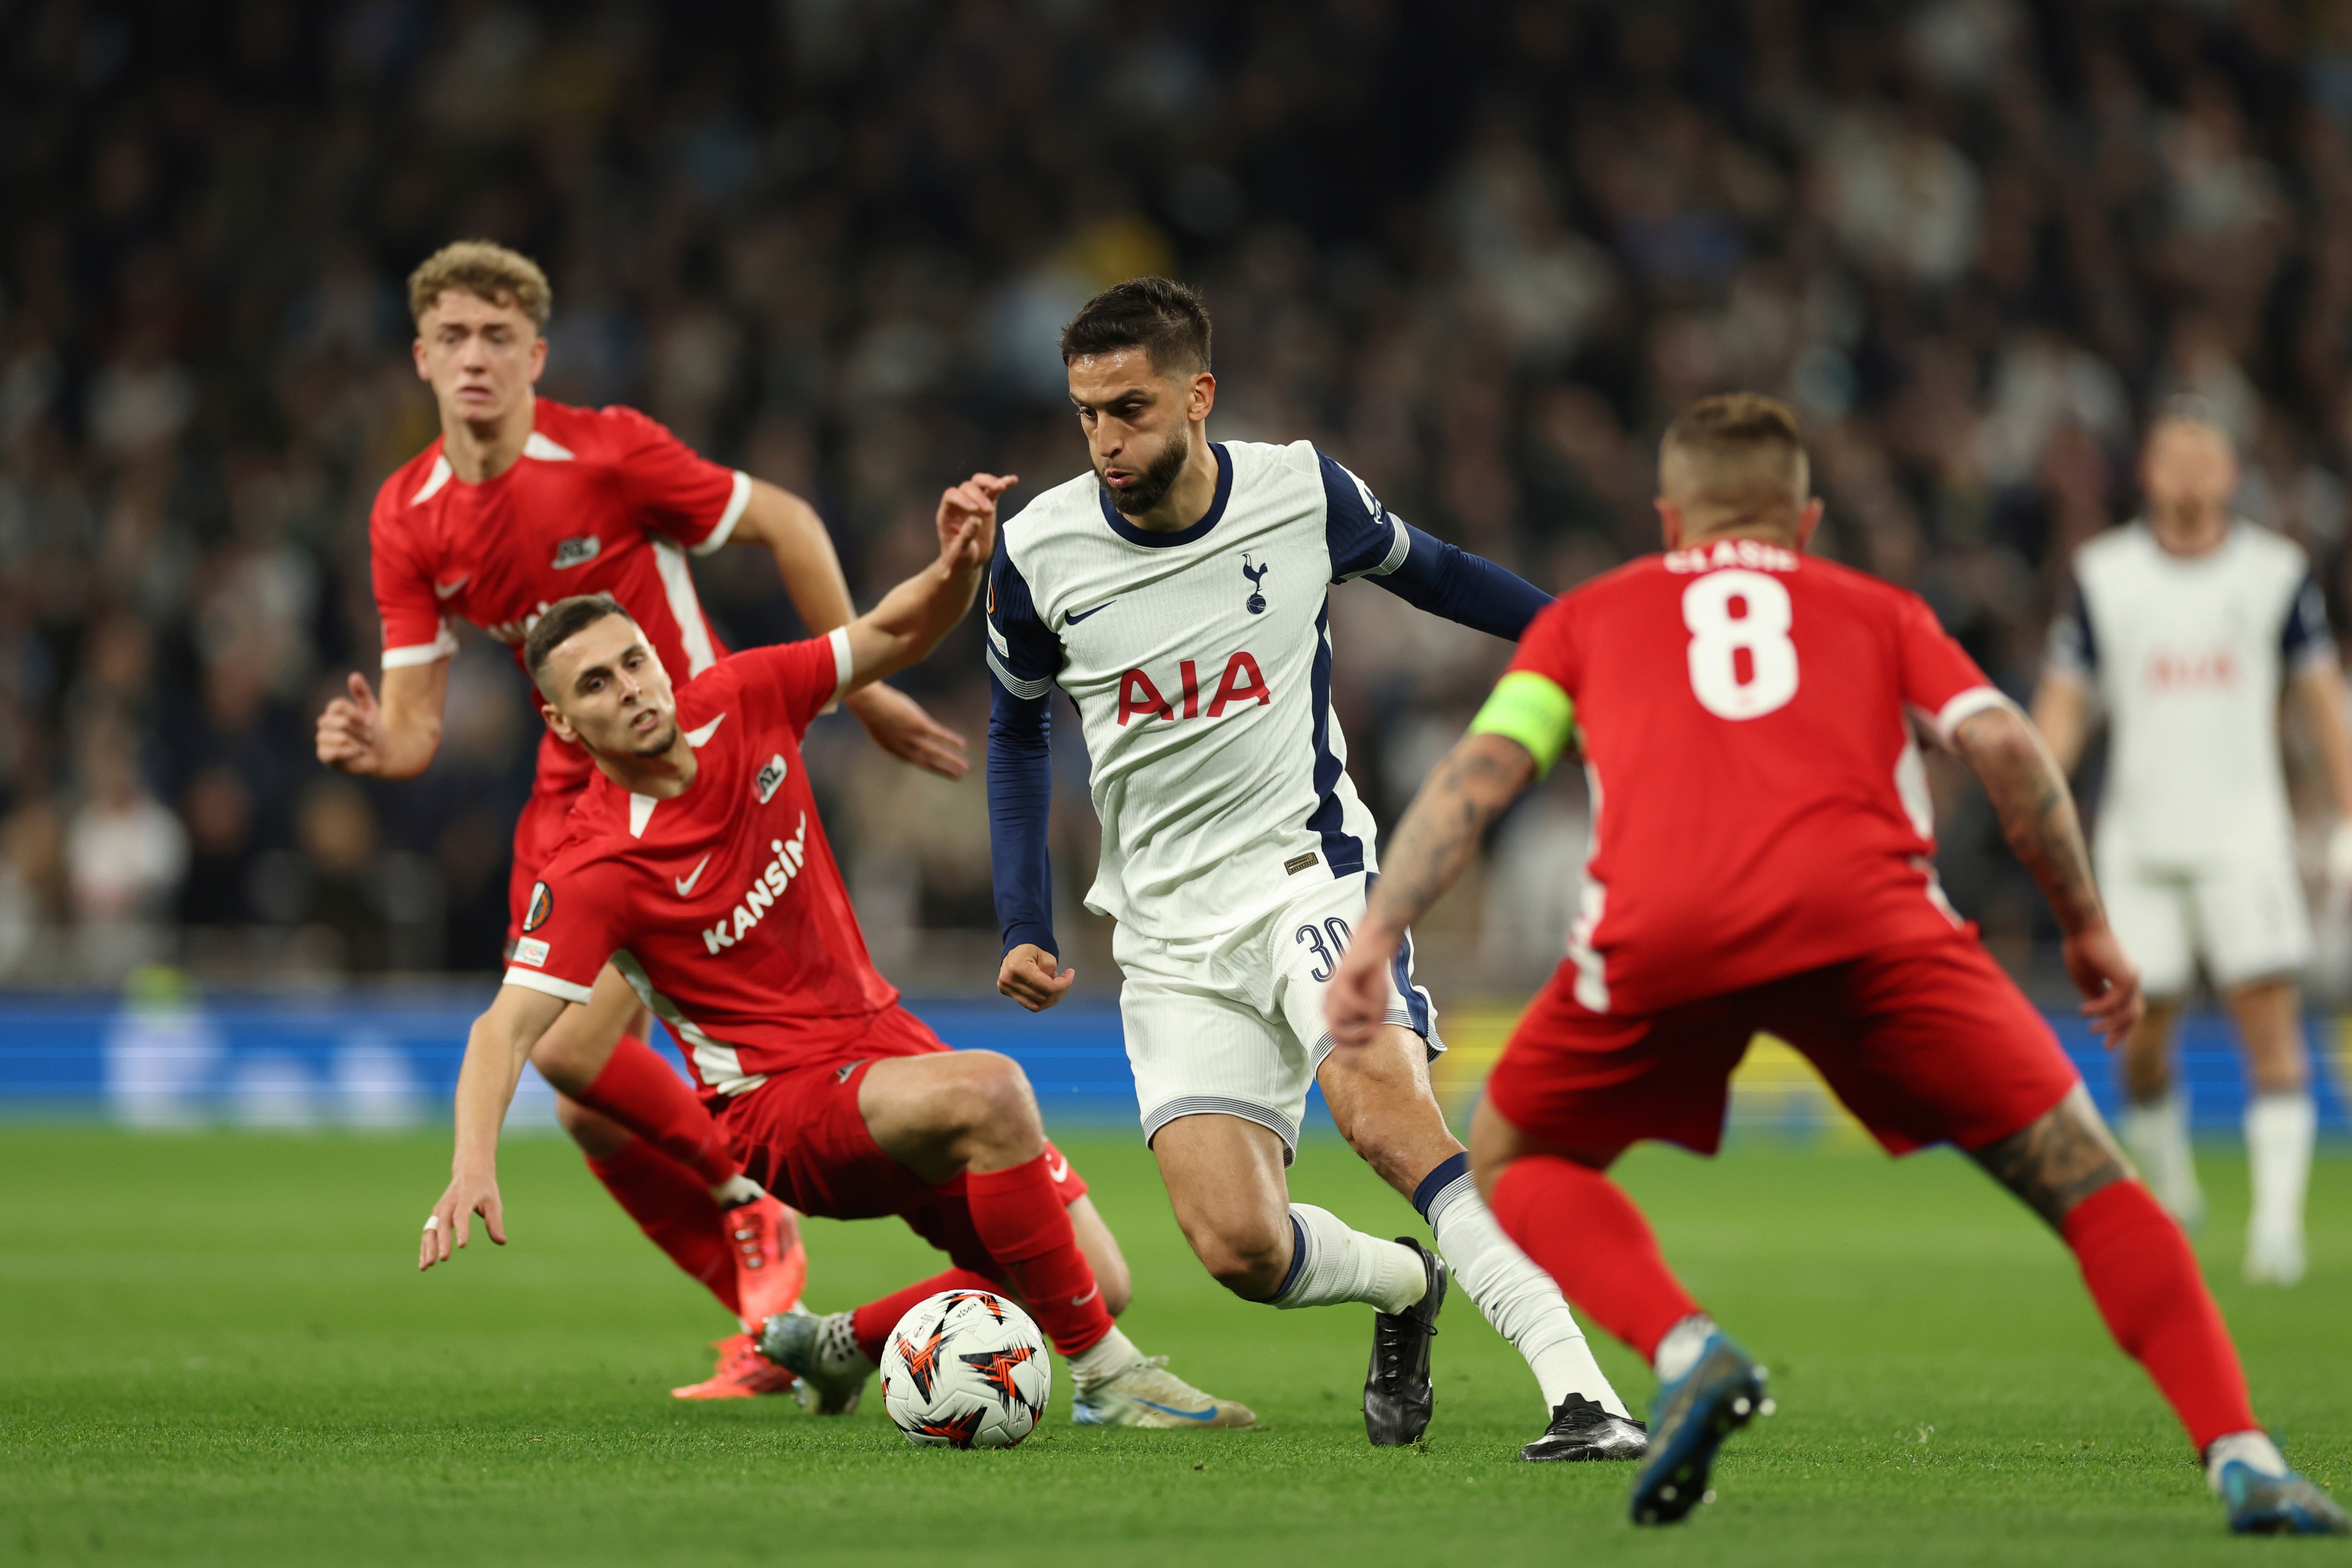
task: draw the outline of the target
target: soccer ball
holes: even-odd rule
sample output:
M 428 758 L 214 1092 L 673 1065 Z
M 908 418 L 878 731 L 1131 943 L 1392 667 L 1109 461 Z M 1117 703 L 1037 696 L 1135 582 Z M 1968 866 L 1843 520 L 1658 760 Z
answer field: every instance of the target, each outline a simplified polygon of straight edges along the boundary
M 894 1328 L 884 1349 L 880 1368 L 885 1409 L 909 1442 L 917 1446 L 996 1448 L 1013 1447 L 1028 1436 L 1045 1408 L 1051 1391 L 1051 1364 L 1040 1331 L 1021 1307 L 1004 1297 L 981 1290 L 950 1290 L 929 1297 L 908 1311 Z

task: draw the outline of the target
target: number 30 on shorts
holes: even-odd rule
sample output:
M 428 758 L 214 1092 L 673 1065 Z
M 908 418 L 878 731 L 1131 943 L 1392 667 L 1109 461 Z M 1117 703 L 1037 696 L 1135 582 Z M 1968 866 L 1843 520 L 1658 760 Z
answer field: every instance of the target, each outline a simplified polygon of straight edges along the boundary
M 1293 934 L 1295 942 L 1307 945 L 1315 966 L 1308 976 L 1317 984 L 1327 981 L 1336 970 L 1338 959 L 1345 954 L 1350 929 L 1343 919 L 1334 916 L 1324 921 L 1319 927 L 1314 923 L 1301 924 Z
M 1682 596 L 1682 615 L 1692 638 L 1686 649 L 1688 675 L 1695 696 L 1708 711 L 1725 720 L 1742 721 L 1762 717 L 1788 704 L 1799 689 L 1797 652 L 1788 635 L 1792 624 L 1792 604 L 1784 584 L 1760 572 L 1732 569 L 1706 574 L 1692 582 Z

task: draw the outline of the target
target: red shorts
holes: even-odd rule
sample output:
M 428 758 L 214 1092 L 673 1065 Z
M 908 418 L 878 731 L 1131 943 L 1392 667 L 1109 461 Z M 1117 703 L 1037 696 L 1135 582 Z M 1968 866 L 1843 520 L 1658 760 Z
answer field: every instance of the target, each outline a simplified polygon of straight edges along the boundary
M 568 837 L 567 819 L 587 783 L 584 779 L 574 784 L 554 789 L 537 784 L 522 810 L 515 828 L 509 881 L 509 917 L 505 952 L 510 955 L 516 940 L 521 934 L 531 890 L 541 870 Z
M 963 1267 L 997 1278 L 998 1271 L 971 1226 L 961 1175 L 935 1187 L 880 1150 L 866 1127 L 857 1104 L 861 1080 L 875 1061 L 950 1050 L 919 1018 L 896 1005 L 878 1015 L 865 1034 L 819 1061 L 769 1075 L 765 1083 L 718 1108 L 718 1121 L 751 1179 L 802 1213 L 845 1220 L 896 1215 Z M 1087 1194 L 1087 1184 L 1058 1148 L 1047 1142 L 1048 1167 L 1066 1206 Z
M 1493 1106 L 1521 1132 L 1603 1164 L 1637 1140 L 1662 1139 L 1708 1154 L 1719 1148 L 1730 1076 L 1759 1030 L 1778 1036 L 1811 1061 L 1840 1100 L 1892 1154 L 1942 1142 L 1974 1150 L 2018 1131 L 2053 1108 L 2080 1080 L 2046 1021 L 1975 941 L 1956 939 L 1874 954 L 1653 1015 L 1620 1017 L 1590 1012 L 1556 976 L 1524 1015 L 1486 1087 Z

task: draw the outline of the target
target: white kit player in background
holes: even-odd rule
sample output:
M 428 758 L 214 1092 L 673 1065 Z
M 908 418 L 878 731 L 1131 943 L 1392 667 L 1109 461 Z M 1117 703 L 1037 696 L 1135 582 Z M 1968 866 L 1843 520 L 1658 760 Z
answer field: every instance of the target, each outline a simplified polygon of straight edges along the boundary
M 1004 526 L 990 581 L 988 626 L 993 699 L 988 760 L 994 884 L 1006 949 L 999 988 L 1035 1012 L 1059 1002 L 1076 978 L 1058 963 L 1045 834 L 1052 783 L 1046 724 L 1051 689 L 1058 684 L 1078 708 L 1103 840 L 1088 907 L 1116 919 L 1123 1022 L 1143 1123 L 1181 1229 L 1211 1273 L 1241 1297 L 1286 1308 L 1359 1301 L 1377 1310 L 1365 1405 L 1368 1436 L 1380 1446 L 1414 1441 L 1430 1420 L 1429 1343 L 1449 1271 L 1532 1365 L 1553 1421 L 1527 1458 L 1639 1458 L 1647 1442 L 1602 1374 L 1559 1289 L 1505 1237 L 1481 1198 L 1429 1085 L 1428 1060 L 1441 1047 L 1429 994 L 1412 980 L 1409 942 L 1393 966 L 1389 1023 L 1373 1045 L 1334 1052 L 1322 1002 L 1376 872 L 1373 821 L 1348 781 L 1344 740 L 1331 705 L 1328 585 L 1363 575 L 1423 608 L 1511 639 L 1549 599 L 1526 582 L 1394 520 L 1357 479 L 1304 441 L 1286 447 L 1208 440 L 1203 425 L 1214 400 L 1206 310 L 1183 285 L 1143 278 L 1099 294 L 1065 329 L 1061 346 L 1095 470 L 1045 493 Z M 1429 1220 L 1438 1252 L 1360 1233 L 1322 1208 L 1289 1202 L 1286 1179 L 1311 1084 L 1318 1081 L 1350 1145 Z
M 2049 664 L 2034 701 L 2034 716 L 2062 765 L 2071 770 L 2083 752 L 2095 709 L 2104 709 L 2111 738 L 2095 853 L 2113 928 L 2144 975 L 2148 1012 L 2124 1046 L 2125 1109 L 2120 1130 L 2157 1196 L 2187 1226 L 2200 1220 L 2204 1205 L 2189 1151 L 2188 1099 L 2174 1080 L 2172 1048 L 2179 1013 L 2200 964 L 2237 1025 L 2252 1081 L 2244 1123 L 2253 1191 L 2245 1272 L 2252 1281 L 2292 1285 L 2305 1273 L 2304 1210 L 2316 1121 L 2296 976 L 2311 957 L 2311 926 L 2295 860 L 2278 728 L 2281 688 L 2295 696 L 2324 759 L 2337 816 L 2326 855 L 2330 886 L 2352 889 L 2352 745 L 2336 648 L 2305 553 L 2293 542 L 2231 515 L 2240 468 L 2226 432 L 2191 408 L 2167 415 L 2149 432 L 2140 464 L 2146 518 L 2092 539 L 2076 554 L 2074 603 L 2054 626 Z

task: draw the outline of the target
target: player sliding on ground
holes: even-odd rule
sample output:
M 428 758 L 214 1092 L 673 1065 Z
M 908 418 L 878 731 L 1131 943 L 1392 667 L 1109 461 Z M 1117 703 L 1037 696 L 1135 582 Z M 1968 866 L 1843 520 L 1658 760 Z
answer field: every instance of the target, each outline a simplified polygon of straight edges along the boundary
M 1704 1312 L 1664 1266 L 1645 1220 L 1604 1172 L 1631 1142 L 1654 1137 L 1711 1153 L 1719 1143 L 1728 1077 L 1759 1029 L 1789 1040 L 1891 1153 L 1948 1141 L 1967 1152 L 2064 1237 L 2115 1338 L 2143 1364 L 2185 1426 L 2235 1530 L 2345 1532 L 2347 1518 L 2257 1427 L 2237 1354 L 2181 1232 L 2130 1172 L 2046 1022 L 1988 956 L 1937 885 L 1927 784 L 1912 725 L 1970 765 L 2065 931 L 2064 958 L 2092 1026 L 2112 1044 L 2141 1016 L 2139 980 L 2107 926 L 2065 782 L 2031 727 L 1912 595 L 1802 552 L 1820 517 L 1794 416 L 1769 399 L 1733 395 L 1695 404 L 1664 435 L 1658 503 L 1667 549 L 1578 589 L 1538 617 L 1489 703 L 1409 810 L 1328 1002 L 1339 1054 L 1379 1047 L 1391 960 L 1412 921 L 1458 875 L 1489 823 L 1573 745 L 1581 745 L 1598 826 L 1570 953 L 1509 1040 L 1473 1123 L 1473 1160 L 1504 1227 L 1594 1318 L 1652 1361 L 1661 1384 L 1649 1450 L 1631 1498 L 1636 1521 L 1675 1521 L 1702 1500 L 1717 1447 L 1763 1406 L 1766 1373 Z
M 483 241 L 447 245 L 409 278 L 416 368 L 437 401 L 442 436 L 383 482 L 370 515 L 373 585 L 383 629 L 381 700 L 359 674 L 319 718 L 316 752 L 323 763 L 353 775 L 406 779 L 424 772 L 436 752 L 458 618 L 518 648 L 534 618 L 555 600 L 585 593 L 612 593 L 641 626 L 667 669 L 698 676 L 725 651 L 698 602 L 687 560 L 733 544 L 764 548 L 803 621 L 815 634 L 847 623 L 853 605 L 824 523 L 800 497 L 697 456 L 660 426 L 629 408 L 580 409 L 535 396 L 552 300 L 545 275 L 529 258 Z M 541 1042 L 534 1060 L 559 1094 L 557 1114 L 595 1174 L 653 1241 L 750 1328 L 797 1300 L 807 1264 L 792 1215 L 748 1182 L 694 1097 L 646 1043 L 642 1009 L 617 976 L 596 1005 L 564 1017 Z M 579 749 L 550 734 L 541 741 L 533 793 L 515 829 L 508 952 L 530 925 L 530 891 L 593 769 Z M 961 741 L 887 685 L 869 685 L 846 700 L 877 742 L 902 758 L 952 778 L 966 771 Z M 792 1384 L 740 1334 L 720 1341 L 719 1371 L 681 1397 L 731 1397 L 785 1391 Z
M 1078 1421 L 1117 1426 L 1248 1426 L 1249 1411 L 1198 1392 L 1139 1352 L 1115 1326 L 1100 1279 L 1076 1239 L 1060 1189 L 1067 1164 L 1047 1145 L 1032 1089 L 1014 1062 L 990 1052 L 952 1052 L 898 1003 L 898 994 L 871 966 L 811 795 L 798 742 L 810 721 L 845 694 L 925 656 L 968 609 L 993 543 L 997 480 L 982 507 L 941 510 L 939 562 L 825 637 L 730 657 L 675 692 L 642 627 L 603 595 L 562 600 L 532 626 L 524 652 L 551 731 L 583 750 L 597 769 L 533 895 L 534 915 L 492 1007 L 473 1026 L 459 1081 L 452 1182 L 425 1226 L 420 1267 L 447 1259 L 478 1212 L 494 1241 L 505 1239 L 494 1164 L 499 1131 L 524 1060 L 569 1008 L 589 1004 L 616 968 L 686 1047 L 751 1178 L 803 1212 L 844 1219 L 898 1215 L 957 1263 L 1016 1293 L 1071 1365 Z M 873 1362 L 848 1313 L 837 1324 L 789 1313 L 769 1320 L 764 1342 L 834 1401 L 855 1396 Z
M 1100 293 L 1066 328 L 1060 342 L 1094 471 L 1045 494 L 1007 525 L 991 575 L 988 661 L 994 682 L 988 766 L 996 899 L 1006 946 L 998 988 L 1034 1012 L 1056 1004 L 1076 981 L 1058 963 L 1045 834 L 1052 785 L 1046 706 L 1057 683 L 1077 704 L 1103 838 L 1088 907 L 1116 919 L 1123 1022 L 1143 1123 L 1181 1229 L 1210 1273 L 1241 1298 L 1286 1308 L 1365 1301 L 1377 1314 L 1364 1402 L 1368 1436 L 1378 1446 L 1413 1442 L 1431 1420 L 1430 1343 L 1450 1271 L 1532 1366 L 1552 1422 L 1522 1453 L 1529 1460 L 1634 1458 L 1645 1441 L 1600 1369 L 1559 1291 L 1499 1232 L 1431 1090 L 1427 1062 L 1441 1046 L 1429 994 L 1412 980 L 1409 948 L 1388 971 L 1376 1039 L 1346 1056 L 1329 1057 L 1320 998 L 1377 868 L 1373 822 L 1351 786 L 1330 691 L 1329 584 L 1364 575 L 1418 606 L 1503 637 L 1516 637 L 1548 598 L 1528 584 L 1394 519 L 1349 472 L 1311 447 L 1208 441 L 1203 426 L 1214 402 L 1208 314 L 1190 289 L 1147 278 Z M 1317 1080 L 1350 1145 L 1429 1221 L 1438 1249 L 1365 1235 L 1320 1207 L 1288 1202 L 1286 1180 L 1310 1085 Z

